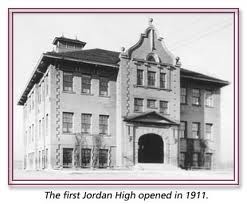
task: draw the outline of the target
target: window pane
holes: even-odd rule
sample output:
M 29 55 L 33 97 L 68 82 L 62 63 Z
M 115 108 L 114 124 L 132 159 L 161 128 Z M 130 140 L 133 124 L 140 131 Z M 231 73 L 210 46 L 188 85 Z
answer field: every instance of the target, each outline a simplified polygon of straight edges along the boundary
M 187 122 L 181 121 L 180 124 L 180 138 L 185 138 L 187 133 Z
M 73 113 L 63 113 L 63 132 L 66 133 L 72 133 L 73 119 Z
M 192 138 L 195 138 L 196 139 L 200 137 L 200 124 L 198 123 L 192 123 Z
M 143 110 L 143 99 L 135 98 L 134 101 L 134 111 L 138 112 L 142 112 Z
M 90 133 L 91 125 L 91 114 L 82 114 L 81 117 L 81 132 L 86 133 Z
M 148 86 L 155 86 L 155 72 L 152 72 L 148 71 Z
M 200 90 L 198 89 L 192 89 L 192 103 L 195 105 L 200 105 Z
M 167 82 L 166 77 L 166 73 L 160 73 L 160 88 L 167 88 L 167 83 L 166 85 Z
M 185 167 L 185 153 L 180 153 L 179 161 L 179 165 L 182 167 Z
M 185 88 L 181 88 L 181 99 L 180 99 L 182 104 L 186 104 L 187 102 L 187 89 Z
M 64 72 L 63 75 L 63 90 L 66 91 L 72 91 L 73 89 L 73 77 L 72 73 L 68 73 Z
M 193 153 L 193 165 L 194 167 L 198 167 L 198 153 Z
M 137 85 L 143 85 L 143 70 L 139 70 L 138 68 L 137 73 Z
M 89 94 L 91 90 L 91 76 L 87 75 L 82 75 L 81 80 L 82 84 L 81 82 L 82 86 L 81 90 L 83 92 L 81 93 L 85 93 Z
M 207 91 L 205 92 L 206 96 L 205 99 L 206 97 L 206 106 L 213 107 L 213 93 L 211 91 Z
M 109 165 L 107 164 L 108 162 L 108 150 L 106 149 L 100 149 L 99 152 L 99 167 L 101 168 L 105 168 Z
M 105 115 L 100 115 L 99 118 L 99 133 L 102 134 L 108 134 L 108 122 L 109 116 Z
M 155 103 L 156 105 L 156 100 L 154 100 L 148 99 L 147 102 L 147 107 L 150 108 L 154 108 L 152 109 L 156 108 Z
M 108 79 L 106 78 L 100 78 L 100 82 L 99 86 L 100 90 L 100 95 L 103 96 L 107 96 L 108 94 Z
M 168 114 L 168 102 L 166 101 L 160 101 L 160 113 L 164 114 Z
M 212 137 L 212 124 L 206 124 L 206 139 L 210 140 L 214 139 Z
M 73 155 L 73 149 L 71 148 L 63 148 L 63 167 L 65 168 L 72 167 Z
M 86 167 L 90 166 L 91 158 L 91 149 L 81 149 L 81 163 L 82 167 Z

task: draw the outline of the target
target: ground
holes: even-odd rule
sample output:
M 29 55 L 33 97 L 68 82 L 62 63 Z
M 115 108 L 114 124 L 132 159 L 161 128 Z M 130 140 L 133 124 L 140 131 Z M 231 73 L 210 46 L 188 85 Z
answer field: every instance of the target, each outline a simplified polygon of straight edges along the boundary
M 172 179 L 177 180 L 181 180 L 185 179 L 190 180 L 216 180 L 214 179 L 220 180 L 233 179 L 233 172 L 231 169 L 217 170 L 190 170 L 174 169 L 170 168 L 166 169 L 161 169 L 159 166 L 157 169 L 153 169 L 138 167 L 133 169 L 74 169 L 52 170 L 42 170 L 38 171 L 32 170 L 14 170 L 14 179 L 23 179 L 27 180 L 40 179 L 70 179 L 74 180 L 93 179 L 143 179 L 168 180 Z

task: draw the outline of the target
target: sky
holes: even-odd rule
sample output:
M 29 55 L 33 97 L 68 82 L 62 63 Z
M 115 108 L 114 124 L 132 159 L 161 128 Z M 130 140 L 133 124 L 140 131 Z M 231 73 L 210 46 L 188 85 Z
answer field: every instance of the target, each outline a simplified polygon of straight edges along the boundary
M 148 26 L 148 19 L 153 17 L 153 24 L 157 29 L 160 36 L 164 38 L 164 42 L 167 47 L 175 56 L 179 56 L 183 68 L 188 69 L 210 75 L 230 82 L 229 86 L 222 88 L 221 93 L 221 157 L 224 162 L 228 162 L 232 161 L 233 141 L 233 62 L 233 14 L 170 14 L 166 13 L 158 14 L 151 13 L 145 14 L 73 14 L 39 14 L 15 14 L 14 17 L 14 151 L 15 159 L 22 159 L 23 146 L 22 123 L 22 106 L 16 105 L 42 53 L 53 50 L 52 42 L 55 37 L 62 36 L 75 39 L 76 38 L 87 43 L 84 49 L 98 48 L 116 51 L 120 51 L 122 46 L 127 49 L 133 45 L 139 40 L 140 36 Z

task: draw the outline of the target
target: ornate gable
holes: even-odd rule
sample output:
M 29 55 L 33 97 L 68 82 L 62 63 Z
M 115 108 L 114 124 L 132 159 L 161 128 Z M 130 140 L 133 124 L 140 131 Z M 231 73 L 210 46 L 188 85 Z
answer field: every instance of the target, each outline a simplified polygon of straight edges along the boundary
M 164 63 L 172 65 L 175 65 L 175 58 L 172 53 L 168 50 L 164 44 L 163 39 L 161 36 L 160 38 L 158 32 L 152 23 L 154 19 L 150 19 L 149 22 L 149 26 L 141 36 L 138 42 L 123 53 L 122 52 L 122 56 L 131 59 L 135 58 L 144 60 L 148 60 L 148 56 L 153 56 L 157 63 Z

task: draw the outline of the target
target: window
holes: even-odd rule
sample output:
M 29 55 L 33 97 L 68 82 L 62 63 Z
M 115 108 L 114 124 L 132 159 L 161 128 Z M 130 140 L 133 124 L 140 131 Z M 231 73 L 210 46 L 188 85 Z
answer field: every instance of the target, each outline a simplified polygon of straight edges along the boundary
M 41 86 L 39 86 L 37 90 L 38 100 L 39 105 L 41 102 Z
M 99 86 L 99 95 L 102 96 L 108 96 L 108 79 L 106 78 L 101 77 L 100 79 Z
M 63 133 L 72 133 L 73 121 L 73 113 L 68 113 L 64 112 L 63 115 Z
M 34 95 L 32 93 L 31 100 L 31 108 L 33 111 L 34 107 Z
M 198 167 L 198 153 L 193 153 L 193 165 L 192 163 L 193 167 Z
M 206 125 L 206 139 L 209 140 L 213 140 L 212 131 L 212 129 L 213 125 L 208 123 Z
M 48 135 L 48 114 L 46 114 L 46 125 L 45 126 L 46 130 L 45 133 L 47 137 Z
M 186 138 L 187 134 L 187 122 L 183 121 L 182 122 L 181 120 L 179 129 L 180 131 L 180 138 Z
M 181 88 L 180 92 L 181 90 L 180 95 L 181 93 L 180 101 L 181 99 L 180 103 L 183 104 L 187 104 L 187 89 L 185 88 Z
M 39 120 L 39 126 L 38 129 L 39 127 L 38 132 L 39 130 L 38 134 L 40 140 L 41 138 L 41 120 Z
M 81 78 L 81 92 L 86 94 L 90 94 L 91 90 L 91 76 L 87 75 L 82 75 Z
M 155 57 L 151 55 L 147 58 L 147 62 L 148 61 L 156 62 L 155 58 L 153 58 Z
M 48 149 L 46 147 L 45 156 L 45 164 L 44 168 L 47 168 L 48 166 Z
M 90 133 L 91 131 L 90 132 L 91 128 L 91 114 L 81 114 L 81 132 L 84 133 Z
M 206 94 L 205 99 L 206 99 L 205 102 L 206 106 L 211 107 L 213 107 L 213 95 L 212 91 L 205 91 L 205 96 Z
M 41 168 L 41 164 L 42 158 L 41 151 L 39 151 L 38 160 L 38 168 L 40 169 Z
M 46 168 L 45 167 L 45 150 L 42 150 L 42 169 Z
M 45 135 L 45 118 L 43 116 L 42 121 L 42 139 Z
M 205 158 L 205 163 L 204 164 L 205 168 L 210 169 L 211 169 L 212 161 L 212 154 L 210 153 L 206 153 Z
M 32 135 L 31 129 L 31 125 L 28 130 L 28 136 L 29 134 L 28 138 L 29 144 L 30 144 L 32 140 L 32 136 L 31 133 Z
M 48 94 L 49 89 L 49 85 L 48 74 L 45 79 L 46 83 L 45 82 L 46 86 L 45 85 L 46 88 L 46 97 Z
M 160 113 L 165 114 L 169 114 L 168 106 L 168 102 L 166 101 L 160 101 Z
M 160 73 L 160 88 L 166 89 L 167 88 L 167 84 L 166 73 Z
M 64 168 L 68 168 L 72 167 L 73 155 L 73 149 L 71 148 L 63 148 L 63 166 Z
M 34 124 L 32 124 L 31 132 L 32 130 L 31 137 L 31 142 L 35 141 L 34 140 Z
M 41 94 L 41 98 L 43 102 L 45 99 L 45 91 L 44 82 L 42 82 L 41 89 L 42 93 Z
M 156 107 L 156 100 L 148 99 L 147 102 L 147 107 L 150 108 L 155 109 Z
M 137 112 L 142 112 L 143 110 L 143 99 L 137 98 L 135 98 L 134 101 L 134 111 Z
M 100 115 L 99 118 L 99 133 L 102 134 L 108 134 L 108 124 L 109 116 L 105 115 Z
M 137 85 L 143 85 L 144 84 L 143 81 L 143 70 L 137 69 Z
M 91 158 L 91 149 L 81 149 L 81 165 L 82 167 L 86 167 L 90 166 Z
M 99 167 L 101 168 L 105 168 L 109 165 L 107 164 L 108 162 L 108 149 L 100 149 L 99 152 Z
M 198 89 L 192 89 L 192 104 L 195 105 L 200 105 L 200 90 Z
M 148 71 L 148 86 L 155 86 L 155 72 Z
M 64 72 L 63 75 L 63 91 L 65 91 L 72 92 L 73 90 L 73 75 L 72 73 L 68 73 Z
M 201 138 L 200 137 L 200 123 L 192 123 L 192 138 L 197 139 Z
M 181 167 L 185 167 L 185 153 L 180 153 L 179 162 L 179 166 Z

